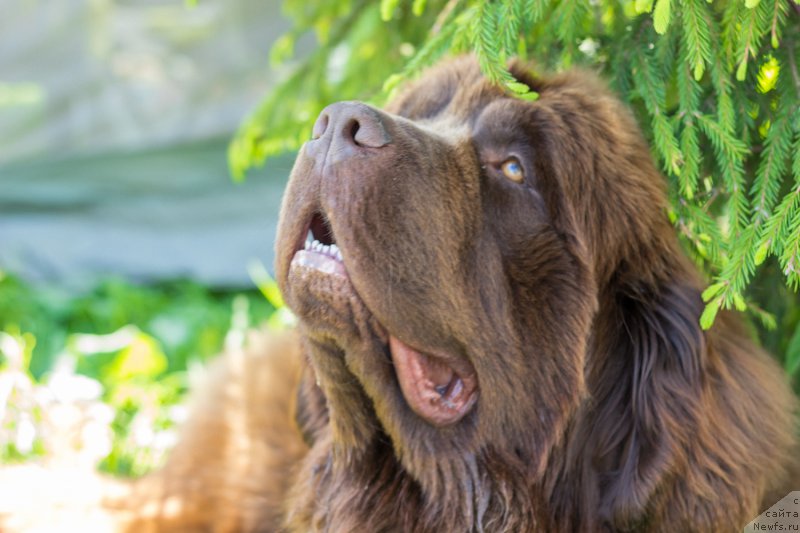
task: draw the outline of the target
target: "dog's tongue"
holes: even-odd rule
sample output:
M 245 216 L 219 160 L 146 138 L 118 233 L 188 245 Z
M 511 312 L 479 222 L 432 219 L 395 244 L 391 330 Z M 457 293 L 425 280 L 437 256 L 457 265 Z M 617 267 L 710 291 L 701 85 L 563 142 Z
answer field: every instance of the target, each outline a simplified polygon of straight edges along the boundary
M 389 336 L 389 344 L 392 358 L 400 385 L 407 402 L 413 411 L 433 425 L 444 426 L 455 423 L 468 413 L 476 399 L 477 385 L 474 374 L 461 375 L 439 357 L 426 354 L 416 350 L 393 336 Z

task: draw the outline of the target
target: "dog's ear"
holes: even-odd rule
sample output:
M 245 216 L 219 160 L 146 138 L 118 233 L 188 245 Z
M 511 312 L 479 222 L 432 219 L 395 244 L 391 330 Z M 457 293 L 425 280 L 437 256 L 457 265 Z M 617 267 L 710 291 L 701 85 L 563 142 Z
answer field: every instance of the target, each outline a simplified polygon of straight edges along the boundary
M 305 443 L 310 447 L 314 444 L 320 433 L 328 424 L 329 418 L 328 411 L 324 395 L 316 382 L 315 372 L 310 364 L 306 363 L 303 372 L 296 394 L 294 409 L 294 419 Z
M 666 218 L 667 198 L 664 178 L 654 164 L 650 150 L 631 112 L 606 86 L 595 74 L 585 71 L 576 70 L 541 79 L 519 72 L 514 73 L 539 93 L 539 99 L 529 104 L 528 134 L 536 150 L 536 174 L 541 177 L 536 186 L 546 205 L 552 222 L 561 234 L 570 238 L 583 248 L 586 260 L 592 267 L 599 290 L 623 261 L 636 262 L 642 252 L 656 251 L 657 255 L 644 259 L 658 262 L 658 255 L 667 248 L 672 249 L 673 231 Z
M 635 282 L 623 283 L 601 308 L 603 316 L 598 317 L 594 333 L 598 351 L 588 363 L 591 403 L 577 430 L 584 449 L 572 453 L 582 455 L 580 477 L 585 485 L 595 487 L 589 499 L 595 501 L 604 520 L 633 527 L 641 526 L 634 521 L 645 514 L 645 506 L 657 488 L 657 484 L 681 457 L 697 426 L 696 413 L 700 412 L 706 352 L 705 336 L 698 324 L 703 305 L 699 292 L 691 280 L 667 280 L 655 286 Z

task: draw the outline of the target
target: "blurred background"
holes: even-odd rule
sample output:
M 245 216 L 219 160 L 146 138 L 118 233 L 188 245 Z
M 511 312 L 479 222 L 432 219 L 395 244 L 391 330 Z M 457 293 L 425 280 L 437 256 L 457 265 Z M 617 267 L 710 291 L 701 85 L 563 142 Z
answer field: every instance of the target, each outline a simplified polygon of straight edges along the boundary
M 275 310 L 281 304 L 268 276 L 280 197 L 294 157 L 290 154 L 274 159 L 266 170 L 253 171 L 245 182 L 233 182 L 226 163 L 228 142 L 246 115 L 293 64 L 270 70 L 267 54 L 274 40 L 290 27 L 277 1 L 205 0 L 195 5 L 173 0 L 66 0 L 54 3 L 31 0 L 0 0 L 0 462 L 32 459 L 101 465 L 104 471 L 137 476 L 157 464 L 175 438 L 173 427 L 184 415 L 180 402 L 195 372 L 225 345 L 237 346 L 245 329 L 271 319 L 279 324 L 287 318 Z M 303 41 L 298 44 L 298 57 L 303 57 Z

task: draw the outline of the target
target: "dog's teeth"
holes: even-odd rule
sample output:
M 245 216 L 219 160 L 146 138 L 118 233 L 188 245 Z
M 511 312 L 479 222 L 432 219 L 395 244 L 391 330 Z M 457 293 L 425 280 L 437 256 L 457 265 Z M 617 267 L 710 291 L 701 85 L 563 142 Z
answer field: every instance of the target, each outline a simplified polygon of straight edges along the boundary
M 309 233 L 309 240 L 306 241 L 305 245 L 305 249 L 327 255 L 340 261 L 343 261 L 343 256 L 338 246 L 334 243 L 329 245 L 325 245 L 318 240 L 313 238 L 310 231 Z
M 340 262 L 343 260 L 343 256 L 337 244 L 331 244 L 329 247 L 328 254 L 332 257 L 339 260 Z

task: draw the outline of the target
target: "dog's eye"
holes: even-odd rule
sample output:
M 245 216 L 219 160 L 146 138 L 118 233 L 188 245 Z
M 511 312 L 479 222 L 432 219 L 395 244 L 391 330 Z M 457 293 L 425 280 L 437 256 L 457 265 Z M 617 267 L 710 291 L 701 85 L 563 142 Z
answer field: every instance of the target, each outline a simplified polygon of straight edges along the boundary
M 520 162 L 517 158 L 511 157 L 503 162 L 500 167 L 501 170 L 505 177 L 517 183 L 522 183 L 524 180 L 524 172 Z

